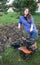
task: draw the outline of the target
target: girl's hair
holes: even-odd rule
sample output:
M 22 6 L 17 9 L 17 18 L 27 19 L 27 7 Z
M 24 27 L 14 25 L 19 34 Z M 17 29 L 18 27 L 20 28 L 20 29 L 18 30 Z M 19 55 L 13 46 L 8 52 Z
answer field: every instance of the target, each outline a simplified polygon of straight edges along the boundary
M 23 17 L 24 15 L 24 11 L 27 9 L 28 9 L 28 15 L 26 16 L 29 22 L 31 20 L 31 16 L 29 8 L 26 8 L 25 8 L 23 12 Z

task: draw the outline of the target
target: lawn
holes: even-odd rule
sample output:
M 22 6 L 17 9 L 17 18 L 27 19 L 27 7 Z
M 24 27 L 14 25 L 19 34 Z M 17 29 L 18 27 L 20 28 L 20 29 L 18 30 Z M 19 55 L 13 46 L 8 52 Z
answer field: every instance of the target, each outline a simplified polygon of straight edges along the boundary
M 4 52 L 2 53 L 0 53 L 0 65 L 40 65 L 40 38 L 38 38 L 37 41 L 38 48 L 38 52 L 36 54 L 32 55 L 30 59 L 28 60 L 22 60 L 18 51 L 17 51 L 13 48 L 8 46 L 6 47 Z M 19 14 L 17 13 L 9 13 L 7 14 L 3 14 L 3 16 L 0 16 L 0 26 L 1 26 L 11 23 L 17 23 L 19 19 Z M 40 13 L 38 14 L 33 15 L 35 22 L 36 25 L 40 25 Z
M 20 14 L 19 16 L 19 13 L 15 13 L 17 12 L 13 13 L 4 14 L 1 16 L 0 14 L 0 26 L 2 26 L 6 24 L 13 23 L 14 23 L 18 22 Z M 38 14 L 33 15 L 35 23 L 40 25 L 40 13 L 36 13 Z

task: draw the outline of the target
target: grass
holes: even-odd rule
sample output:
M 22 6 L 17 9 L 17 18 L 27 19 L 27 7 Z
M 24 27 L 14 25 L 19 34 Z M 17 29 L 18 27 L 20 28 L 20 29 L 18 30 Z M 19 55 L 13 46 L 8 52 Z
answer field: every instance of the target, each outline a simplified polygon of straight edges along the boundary
M 6 47 L 4 52 L 2 53 L 0 53 L 0 65 L 40 65 L 40 38 L 38 38 L 37 41 L 38 45 L 37 43 L 38 47 L 38 53 L 34 54 L 29 60 L 22 60 L 18 51 L 17 52 L 14 48 L 10 47 Z M 5 15 L 4 13 L 3 16 L 0 16 L 0 26 L 2 26 L 6 24 L 13 23 L 17 23 L 18 21 L 18 16 L 20 16 L 16 13 L 9 13 Z M 35 22 L 36 25 L 40 25 L 40 14 L 37 14 L 33 15 Z
M 2 26 L 6 24 L 13 23 L 18 21 L 18 17 L 17 19 L 18 15 L 17 13 L 7 13 L 9 14 L 4 14 L 1 16 L 0 17 L 0 26 Z
M 38 14 L 33 15 L 34 19 L 36 25 L 40 25 L 40 13 L 36 13 Z
M 18 20 L 19 14 L 20 13 L 15 13 L 17 12 L 13 13 L 4 14 L 1 16 L 0 17 L 0 26 L 2 26 L 6 24 L 13 23 L 14 23 L 18 22 L 19 18 Z M 33 15 L 35 23 L 40 25 L 40 13 L 38 14 Z

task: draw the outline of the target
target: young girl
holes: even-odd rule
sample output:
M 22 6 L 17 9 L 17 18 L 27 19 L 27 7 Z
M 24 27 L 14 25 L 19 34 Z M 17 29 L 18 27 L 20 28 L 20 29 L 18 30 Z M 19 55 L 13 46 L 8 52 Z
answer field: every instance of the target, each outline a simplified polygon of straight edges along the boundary
M 30 13 L 29 9 L 27 7 L 24 11 L 22 17 L 21 15 L 18 23 L 18 29 L 20 30 L 22 23 L 24 27 L 24 29 L 28 34 L 29 32 L 30 38 L 37 40 L 36 39 L 38 35 L 38 32 L 34 22 L 34 20 L 31 14 Z
M 20 18 L 18 23 L 18 27 L 19 31 L 20 29 L 23 24 L 24 30 L 25 30 L 27 35 L 27 32 L 30 36 L 30 39 L 35 40 L 36 40 L 38 35 L 38 31 L 35 25 L 34 20 L 31 14 L 30 13 L 29 9 L 27 7 L 24 11 L 23 16 L 20 16 Z M 32 46 L 33 50 L 35 48 L 36 50 L 37 48 L 36 41 Z M 26 38 L 22 37 L 23 40 Z

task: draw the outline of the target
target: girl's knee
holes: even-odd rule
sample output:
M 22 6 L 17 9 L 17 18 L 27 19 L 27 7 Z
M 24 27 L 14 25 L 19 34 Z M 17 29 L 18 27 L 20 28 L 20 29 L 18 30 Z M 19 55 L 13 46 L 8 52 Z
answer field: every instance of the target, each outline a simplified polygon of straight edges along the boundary
M 32 38 L 36 39 L 38 36 L 38 30 L 34 30 L 32 33 Z
M 38 30 L 35 30 L 35 33 L 38 37 Z
M 34 30 L 33 33 L 38 34 L 38 30 Z

